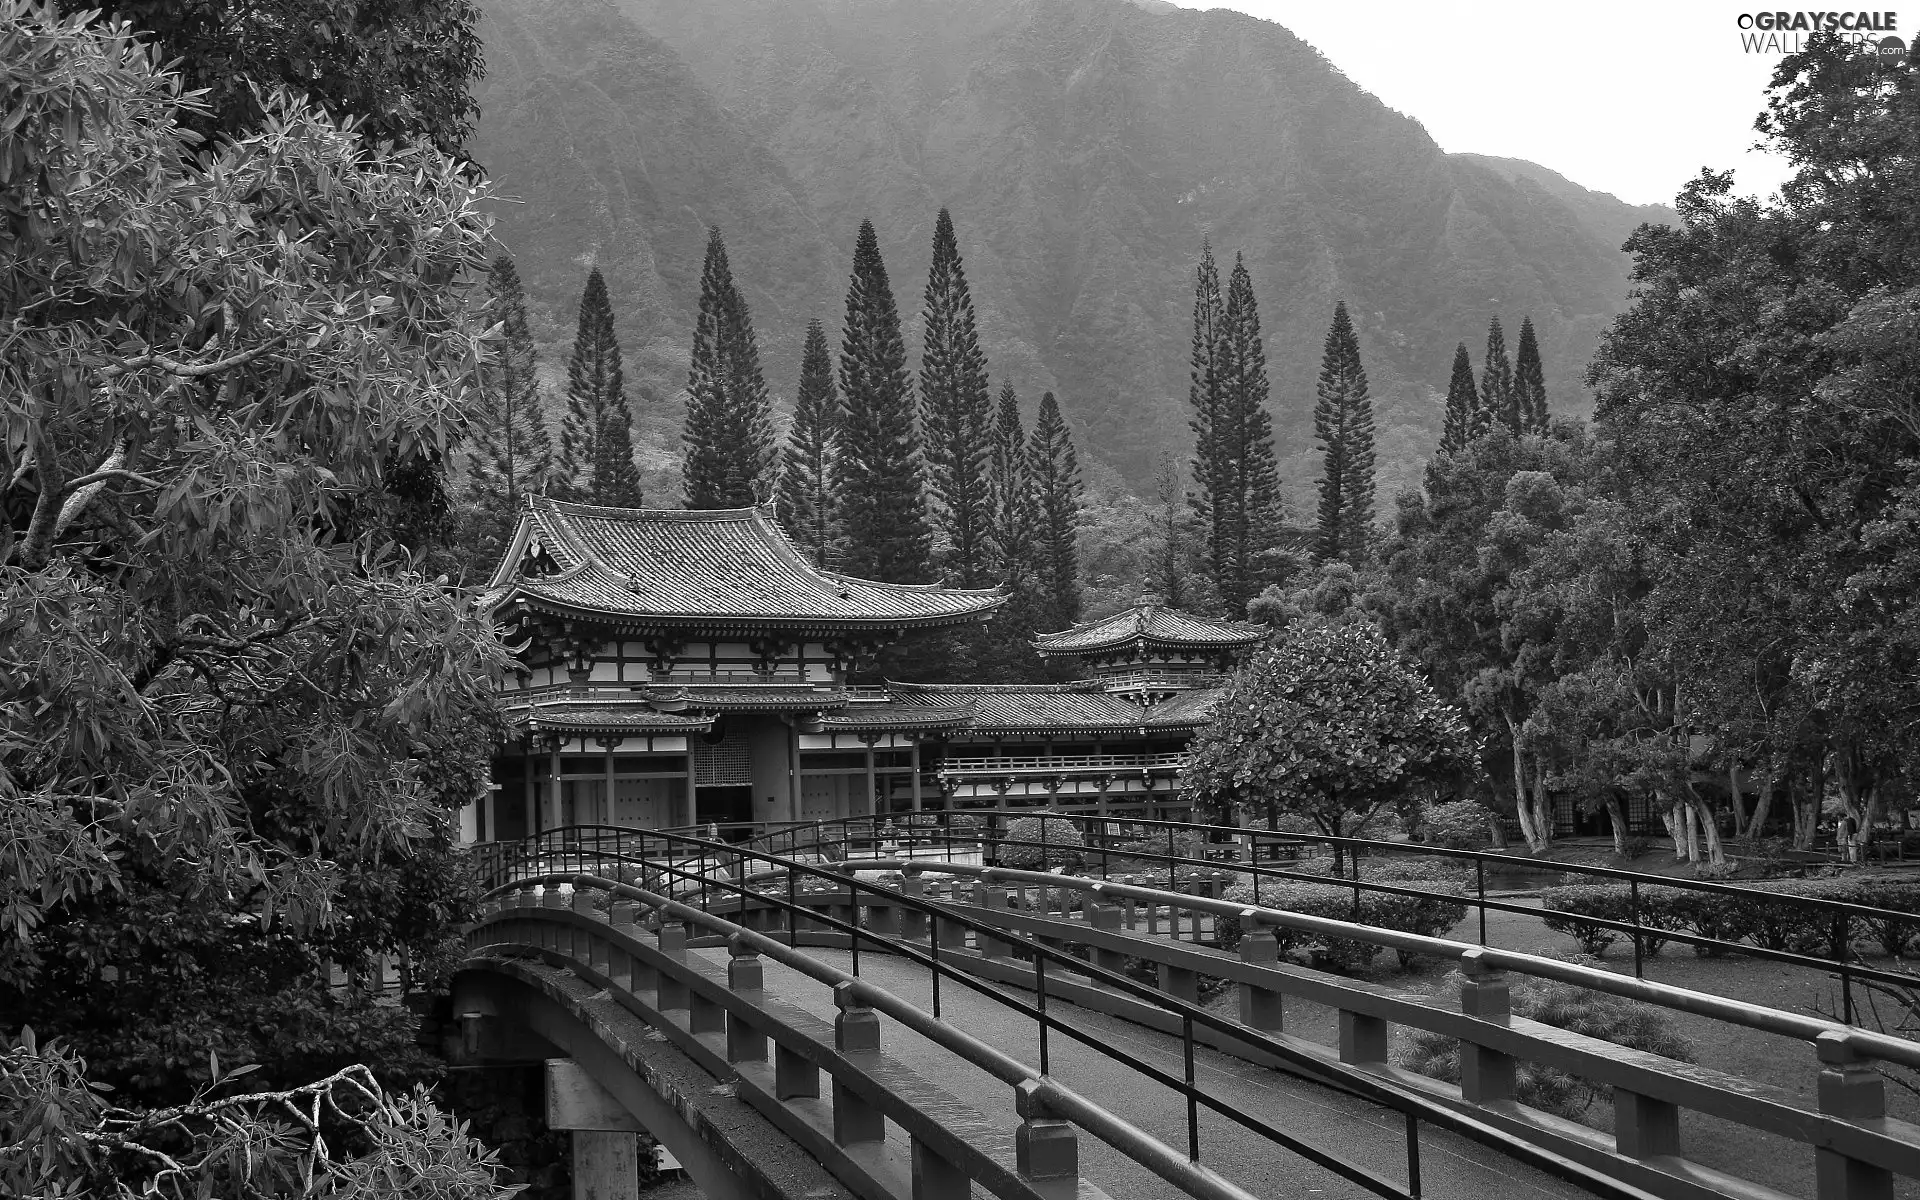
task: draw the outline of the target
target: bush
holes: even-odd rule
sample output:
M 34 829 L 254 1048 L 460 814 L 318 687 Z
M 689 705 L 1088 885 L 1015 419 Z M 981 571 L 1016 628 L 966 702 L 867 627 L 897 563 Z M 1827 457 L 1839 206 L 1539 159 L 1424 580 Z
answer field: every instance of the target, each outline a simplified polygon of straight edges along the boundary
M 1482 849 L 1489 843 L 1488 808 L 1470 798 L 1428 807 L 1423 816 L 1423 839 L 1430 844 L 1455 849 Z
M 1262 881 L 1258 889 L 1258 905 L 1341 921 L 1351 921 L 1397 931 L 1436 936 L 1453 928 L 1467 913 L 1463 890 L 1429 880 L 1405 880 L 1384 875 L 1368 881 L 1422 889 L 1425 895 L 1407 895 L 1361 890 L 1357 911 L 1352 887 L 1333 883 L 1320 884 L 1301 881 Z M 1348 972 L 1371 963 L 1382 947 L 1363 939 L 1327 938 L 1283 926 L 1271 926 L 1283 956 L 1297 948 L 1306 950 L 1317 965 Z M 1217 942 L 1224 949 L 1234 949 L 1245 935 L 1237 915 L 1216 919 Z M 1241 905 L 1255 905 L 1255 887 L 1250 883 L 1238 883 L 1223 892 L 1222 899 Z M 1406 952 L 1398 952 L 1404 966 L 1412 956 Z
M 1696 1062 L 1692 1046 L 1678 1031 L 1671 1017 L 1658 1007 L 1565 983 L 1513 975 L 1510 992 L 1513 1015 L 1683 1062 Z M 1516 1065 L 1516 1099 L 1523 1104 L 1571 1119 L 1584 1119 L 1596 1098 L 1606 1099 L 1606 1089 L 1592 1081 L 1554 1068 L 1520 1060 Z M 1460 1076 L 1458 1039 L 1423 1030 L 1404 1029 L 1392 1056 L 1397 1065 L 1427 1076 L 1458 1083 Z M 1458 971 L 1449 974 L 1434 994 L 1451 998 L 1457 1012 L 1461 975 Z
M 1075 867 L 1083 861 L 1085 845 L 1077 823 L 1054 812 L 1016 818 L 1008 823 L 1005 836 L 1008 842 L 1020 842 L 1046 843 L 1030 845 L 1006 844 L 996 847 L 997 865 L 1018 869 L 1049 869 L 1056 866 Z
M 1629 923 L 1636 919 L 1630 884 L 1577 884 L 1547 888 L 1542 891 L 1543 923 L 1551 930 L 1576 938 L 1584 953 L 1598 958 L 1625 933 L 1589 923 L 1584 917 Z M 1672 897 L 1680 890 L 1655 884 L 1641 887 L 1638 920 L 1643 926 L 1673 928 Z M 1667 938 L 1647 933 L 1642 940 L 1644 954 L 1657 954 Z
M 1920 881 L 1851 876 L 1825 879 L 1765 881 L 1726 894 L 1654 885 L 1641 888 L 1641 921 L 1647 924 L 1729 942 L 1746 941 L 1765 949 L 1831 955 L 1837 935 L 1835 915 L 1791 902 L 1788 897 L 1828 899 L 1890 910 L 1886 916 L 1852 918 L 1847 931 L 1848 944 L 1863 943 L 1890 955 L 1902 954 L 1920 939 Z M 1630 886 L 1623 884 L 1590 884 L 1546 889 L 1542 895 L 1547 927 L 1577 938 L 1587 952 L 1598 955 L 1624 935 L 1587 924 L 1580 917 L 1631 921 Z M 1655 953 L 1666 938 L 1649 938 L 1646 953 Z M 1698 947 L 1700 953 L 1713 953 L 1713 947 Z

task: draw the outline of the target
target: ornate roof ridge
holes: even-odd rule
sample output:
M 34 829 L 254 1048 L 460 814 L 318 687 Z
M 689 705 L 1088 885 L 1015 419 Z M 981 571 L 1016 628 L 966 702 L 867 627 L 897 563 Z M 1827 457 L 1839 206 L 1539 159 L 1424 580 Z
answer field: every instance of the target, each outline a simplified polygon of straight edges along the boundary
M 530 496 L 531 507 L 545 507 L 562 514 L 575 514 L 606 518 L 638 518 L 665 522 L 676 521 L 711 522 L 725 520 L 749 520 L 766 515 L 762 506 L 716 509 L 686 509 L 607 506 L 560 500 L 546 495 Z
M 899 682 L 888 680 L 887 689 L 935 695 L 1004 694 L 1076 694 L 1104 692 L 1104 685 L 1098 680 L 1078 680 L 1060 683 L 1010 683 L 996 684 L 974 683 L 933 683 Z
M 841 572 L 815 568 L 822 576 L 832 580 L 852 582 L 872 587 L 878 587 L 911 592 L 939 592 L 970 596 L 998 596 L 1008 594 L 1000 584 L 984 588 L 961 588 L 938 583 L 898 583 L 871 579 Z

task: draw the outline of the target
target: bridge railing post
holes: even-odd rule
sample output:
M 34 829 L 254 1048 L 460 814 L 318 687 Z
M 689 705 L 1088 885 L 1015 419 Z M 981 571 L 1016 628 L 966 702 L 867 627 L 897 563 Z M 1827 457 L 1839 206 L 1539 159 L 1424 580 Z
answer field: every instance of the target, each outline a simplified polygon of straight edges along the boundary
M 1471 1103 L 1485 1103 L 1512 1100 L 1515 1093 L 1516 1061 L 1508 1054 L 1463 1039 L 1460 1049 L 1462 1098 Z M 1493 1024 L 1506 1025 L 1511 1021 L 1510 987 L 1507 973 L 1482 961 L 1480 951 L 1472 950 L 1463 955 L 1463 981 L 1461 987 L 1461 1008 L 1464 1015 Z
M 728 987 L 737 995 L 759 997 L 764 990 L 764 970 L 762 960 L 756 951 L 736 935 L 729 940 Z M 729 1011 L 726 1016 L 728 1062 L 763 1061 L 767 1058 L 767 1036 L 736 1013 Z
M 676 978 L 668 971 L 660 971 L 657 976 L 656 1007 L 663 1012 L 689 1008 L 689 992 L 685 982 Z M 658 950 L 669 959 L 684 960 L 686 952 L 686 935 L 682 925 L 664 925 L 656 934 Z
M 870 1008 L 859 1003 L 852 984 L 844 982 L 835 986 L 834 997 L 838 1011 L 834 1022 L 836 1051 L 845 1056 L 877 1054 L 880 1048 L 879 1016 Z M 885 1120 L 881 1112 L 836 1077 L 832 1087 L 832 1108 L 835 1143 L 840 1146 L 885 1140 Z
M 1123 914 L 1118 906 L 1107 903 L 1099 903 L 1088 908 L 1088 923 L 1094 930 L 1119 931 Z M 1119 950 L 1095 946 L 1092 951 L 1092 960 L 1095 965 L 1116 972 L 1124 971 L 1126 954 Z
M 1822 1067 L 1817 1083 L 1818 1105 L 1822 1113 L 1851 1122 L 1873 1125 L 1886 1117 L 1885 1084 L 1878 1070 L 1849 1043 L 1844 1032 L 1830 1031 L 1819 1034 L 1814 1045 Z M 1816 1146 L 1816 1200 L 1891 1200 L 1894 1194 L 1893 1175 L 1889 1169 L 1849 1157 L 1836 1150 Z
M 877 936 L 890 938 L 898 936 L 900 909 L 885 897 L 873 894 L 870 899 L 867 916 L 867 928 Z M 898 873 L 891 873 L 881 877 L 880 882 L 887 886 L 898 886 L 901 878 Z
M 1283 1027 L 1283 1007 L 1282 992 L 1242 982 L 1238 989 L 1240 1020 L 1250 1027 L 1265 1031 L 1280 1031 Z M 1241 960 L 1252 963 L 1277 963 L 1279 958 L 1277 938 L 1271 929 L 1255 923 L 1253 910 L 1245 910 L 1240 917 L 1243 934 L 1238 950 Z
M 1022 1120 L 1016 1131 L 1016 1167 L 1020 1174 L 1031 1180 L 1078 1178 L 1077 1132 L 1071 1123 L 1061 1118 L 1045 1104 L 1040 1080 L 1027 1080 L 1015 1085 L 1015 1110 Z
M 925 913 L 911 906 L 901 908 L 900 919 L 900 937 L 904 940 L 925 940 L 928 936 L 927 917 Z M 904 873 L 900 886 L 901 893 L 910 898 L 917 899 L 925 896 L 925 880 L 917 870 Z
M 1006 910 L 1010 905 L 1010 896 L 1007 888 L 977 881 L 974 889 L 973 902 L 978 906 L 989 909 Z M 979 950 L 983 958 L 1005 958 L 1012 954 L 1012 946 L 1008 940 L 992 936 L 983 931 L 978 934 Z
M 913 1138 L 911 1142 L 911 1194 L 914 1200 L 967 1200 L 972 1194 L 972 1183 L 962 1169 L 919 1138 Z

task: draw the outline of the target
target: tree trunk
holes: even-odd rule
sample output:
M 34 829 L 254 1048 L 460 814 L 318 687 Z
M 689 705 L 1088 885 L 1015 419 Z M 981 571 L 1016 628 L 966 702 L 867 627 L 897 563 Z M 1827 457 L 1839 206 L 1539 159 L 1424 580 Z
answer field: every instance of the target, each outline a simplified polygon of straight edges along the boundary
M 1627 820 L 1624 811 L 1617 797 L 1609 794 L 1604 801 L 1604 809 L 1609 821 L 1616 856 L 1624 858 L 1626 853 Z
M 1536 762 L 1533 786 L 1534 820 L 1541 840 L 1540 853 L 1551 848 L 1554 831 L 1553 803 L 1547 787 L 1547 773 L 1542 765 Z
M 1710 864 L 1723 867 L 1726 862 L 1724 846 L 1710 802 L 1689 783 L 1687 787 L 1688 805 L 1704 835 L 1707 858 Z
M 1731 810 L 1734 818 L 1734 836 L 1739 837 L 1747 836 L 1748 817 L 1744 802 L 1744 798 L 1738 785 L 1737 765 L 1730 761 L 1727 770 Z
M 1511 716 L 1503 711 L 1502 716 L 1508 726 L 1512 751 L 1514 792 L 1517 816 L 1530 851 L 1536 854 L 1544 853 L 1550 847 L 1551 825 L 1541 829 L 1531 809 L 1525 755 L 1518 741 L 1517 728 Z
M 1773 774 L 1769 771 L 1764 777 L 1758 793 L 1754 809 L 1747 823 L 1744 836 L 1750 846 L 1757 846 L 1763 836 L 1776 784 Z
M 1687 857 L 1686 846 L 1686 836 L 1680 821 L 1678 807 L 1668 802 L 1664 796 L 1656 792 L 1656 801 L 1662 805 L 1662 821 L 1673 844 L 1674 856 L 1676 860 L 1683 860 Z

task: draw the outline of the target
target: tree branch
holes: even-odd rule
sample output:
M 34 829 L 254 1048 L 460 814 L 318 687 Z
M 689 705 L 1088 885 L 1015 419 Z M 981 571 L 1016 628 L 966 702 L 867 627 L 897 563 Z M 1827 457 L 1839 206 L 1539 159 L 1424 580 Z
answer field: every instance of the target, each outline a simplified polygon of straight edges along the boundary
M 288 340 L 286 334 L 279 334 L 261 344 L 227 357 L 206 363 L 192 364 L 184 363 L 157 352 L 149 352 L 104 368 L 101 373 L 107 380 L 115 379 L 135 371 L 157 366 L 170 374 L 183 379 L 205 378 L 246 364 L 283 345 Z

